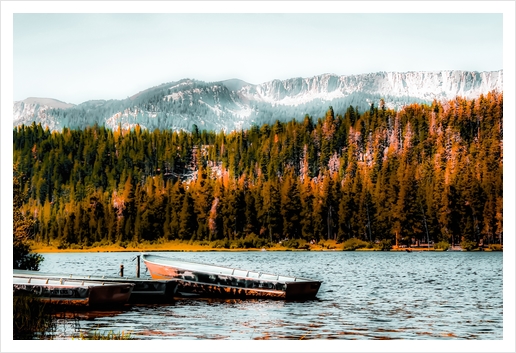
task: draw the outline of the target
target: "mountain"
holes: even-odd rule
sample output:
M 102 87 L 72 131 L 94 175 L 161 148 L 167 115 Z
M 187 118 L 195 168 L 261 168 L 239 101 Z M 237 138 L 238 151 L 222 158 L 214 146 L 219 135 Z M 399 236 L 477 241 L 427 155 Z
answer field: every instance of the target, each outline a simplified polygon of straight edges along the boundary
M 33 121 L 40 123 L 44 126 L 48 126 L 51 131 L 59 128 L 59 121 L 52 115 L 48 115 L 47 111 L 54 109 L 61 109 L 65 110 L 74 107 L 74 105 L 50 98 L 42 98 L 30 97 L 22 101 L 15 102 L 13 110 L 13 123 L 15 127 L 22 124 L 29 124 Z
M 470 99 L 493 90 L 503 92 L 503 70 L 486 72 L 460 71 L 456 70 L 433 72 L 381 72 L 357 75 L 339 76 L 331 74 L 325 74 L 308 78 L 295 78 L 284 80 L 276 80 L 256 85 L 237 79 L 233 79 L 217 82 L 206 82 L 190 79 L 167 83 L 144 90 L 124 100 L 94 100 L 75 105 L 64 103 L 53 99 L 29 98 L 23 101 L 14 103 L 14 126 L 35 122 L 54 130 L 59 130 L 64 127 L 82 128 L 96 124 L 112 128 L 131 128 L 139 124 L 142 128 L 153 129 L 191 130 L 194 123 L 200 129 L 220 131 L 247 128 L 253 125 L 271 124 L 278 120 L 303 119 L 306 114 L 318 118 L 331 106 L 338 113 L 342 113 L 351 105 L 362 111 L 368 110 L 372 103 L 377 105 L 383 97 L 387 107 L 397 109 L 409 103 L 430 103 L 434 100 L 449 100 L 459 96 Z
M 243 87 L 247 86 L 251 85 L 250 84 L 242 80 L 238 79 L 230 79 L 228 80 L 222 81 L 222 84 L 227 87 L 230 91 L 238 91 L 242 89 Z
M 53 108 L 66 109 L 70 108 L 74 106 L 74 104 L 67 103 L 54 99 L 48 98 L 44 98 L 30 97 L 21 102 L 25 103 L 23 104 L 45 106 Z

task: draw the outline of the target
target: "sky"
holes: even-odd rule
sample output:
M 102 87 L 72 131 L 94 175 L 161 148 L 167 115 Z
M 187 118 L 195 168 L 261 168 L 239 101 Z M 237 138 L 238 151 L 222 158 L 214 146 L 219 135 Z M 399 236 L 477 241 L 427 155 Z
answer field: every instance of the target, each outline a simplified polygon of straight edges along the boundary
M 313 76 L 328 73 L 347 75 L 384 71 L 430 71 L 453 70 L 489 71 L 503 69 L 503 14 L 473 13 L 468 14 L 390 13 L 371 14 L 365 13 L 236 13 L 160 13 L 148 14 L 138 13 L 124 14 L 14 13 L 13 32 L 14 101 L 32 97 L 52 98 L 75 104 L 94 99 L 124 99 L 142 90 L 164 83 L 189 78 L 204 81 L 217 81 L 234 78 L 257 84 L 276 79 Z

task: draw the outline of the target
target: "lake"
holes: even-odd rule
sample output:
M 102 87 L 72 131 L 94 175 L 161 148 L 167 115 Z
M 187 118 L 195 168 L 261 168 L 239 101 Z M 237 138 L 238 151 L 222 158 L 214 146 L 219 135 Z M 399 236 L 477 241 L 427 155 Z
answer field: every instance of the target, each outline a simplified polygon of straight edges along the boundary
M 422 340 L 503 340 L 503 252 L 345 252 L 337 251 L 315 252 L 263 252 L 155 252 L 173 258 L 322 280 L 323 282 L 316 300 L 294 301 L 270 300 L 237 300 L 179 299 L 172 305 L 137 305 L 122 311 L 92 311 L 78 314 L 72 325 L 63 321 L 58 327 L 58 338 L 67 339 L 78 336 L 80 332 L 95 331 L 129 332 L 133 338 L 144 340 L 330 340 L 381 340 L 385 339 Z M 136 276 L 136 253 L 121 252 L 117 253 L 67 253 L 45 254 L 40 271 L 117 276 L 122 263 L 126 276 Z M 150 277 L 142 261 L 140 277 Z

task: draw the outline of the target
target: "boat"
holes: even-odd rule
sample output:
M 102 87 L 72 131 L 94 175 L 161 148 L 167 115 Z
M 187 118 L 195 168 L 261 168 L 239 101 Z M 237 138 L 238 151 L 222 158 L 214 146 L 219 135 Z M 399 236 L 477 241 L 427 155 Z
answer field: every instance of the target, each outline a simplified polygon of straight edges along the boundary
M 35 278 L 13 275 L 13 292 L 18 295 L 25 294 L 30 294 L 34 295 L 41 300 L 51 304 L 62 305 L 91 307 L 95 307 L 121 305 L 128 303 L 134 284 L 128 283 L 115 283 L 91 281 L 83 281 L 66 279 L 42 278 Z
M 148 278 L 116 277 L 112 277 L 74 274 L 67 274 L 51 273 L 26 270 L 13 270 L 13 275 L 20 277 L 30 278 L 59 279 L 66 279 L 82 281 L 91 281 L 107 283 L 130 283 L 134 285 L 129 299 L 129 303 L 136 304 L 146 304 L 169 303 L 173 302 L 175 292 L 177 285 L 175 281 L 171 280 L 156 280 Z
M 143 254 L 142 259 L 147 267 L 152 278 L 157 279 L 174 279 L 177 284 L 176 295 L 181 296 L 190 296 L 224 298 L 264 298 L 287 299 L 314 299 L 323 281 L 297 277 L 277 275 L 194 262 L 189 262 L 152 254 Z

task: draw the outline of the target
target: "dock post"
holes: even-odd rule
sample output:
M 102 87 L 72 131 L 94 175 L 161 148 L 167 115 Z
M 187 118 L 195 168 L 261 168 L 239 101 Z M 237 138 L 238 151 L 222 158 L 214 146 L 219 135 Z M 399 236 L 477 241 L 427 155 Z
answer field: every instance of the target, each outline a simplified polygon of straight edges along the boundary
M 123 277 L 124 275 L 124 266 L 122 263 L 120 266 L 120 277 Z
M 136 267 L 136 277 L 139 278 L 140 278 L 140 255 L 137 255 L 136 258 L 137 258 Z

